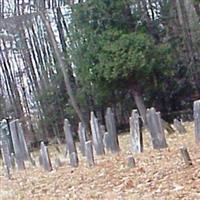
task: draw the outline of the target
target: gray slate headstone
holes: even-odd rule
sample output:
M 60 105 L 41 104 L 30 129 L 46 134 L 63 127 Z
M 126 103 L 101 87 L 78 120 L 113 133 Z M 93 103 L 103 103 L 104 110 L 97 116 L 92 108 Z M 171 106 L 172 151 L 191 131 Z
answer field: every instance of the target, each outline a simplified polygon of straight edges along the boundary
M 108 148 L 112 153 L 116 153 L 120 151 L 118 138 L 114 115 L 112 112 L 111 108 L 110 107 L 108 108 L 107 109 L 105 118 L 106 122 L 106 127 L 108 134 L 107 142 L 108 146 Z
M 73 152 L 69 155 L 70 159 L 70 165 L 73 167 L 78 167 L 78 157 L 76 152 Z
M 176 130 L 181 134 L 185 134 L 186 132 L 186 130 L 181 121 L 180 121 L 176 119 L 174 119 L 173 124 Z
M 156 149 L 166 148 L 167 146 L 165 135 L 161 120 L 160 113 L 155 111 L 155 109 L 153 108 L 151 108 L 147 110 L 147 124 L 151 137 L 153 145 L 153 148 Z
M 52 170 L 52 166 L 48 150 L 47 146 L 45 146 L 44 142 L 41 142 L 41 147 L 40 151 L 41 159 L 41 163 L 43 167 L 46 171 L 50 171 Z
M 24 163 L 24 153 L 23 149 L 21 145 L 21 138 L 20 140 L 18 131 L 19 127 L 19 120 L 13 120 L 15 121 L 11 121 L 10 124 L 11 133 L 13 144 L 15 156 L 17 167 L 20 170 L 25 168 Z
M 86 155 L 87 163 L 87 164 L 89 167 L 94 166 L 94 158 L 93 151 L 92 142 L 91 141 L 87 141 L 85 144 Z
M 4 141 L 0 141 L 1 142 L 0 147 L 1 145 L 1 152 L 3 160 L 5 172 L 6 172 L 7 177 L 10 177 L 10 170 L 12 167 L 10 154 L 8 145 L 6 140 L 2 140 Z
M 131 141 L 132 152 L 139 153 L 143 151 L 143 146 L 142 133 L 140 129 L 139 115 L 137 110 L 133 110 L 129 121 L 130 125 L 130 129 Z
M 94 147 L 95 150 L 97 155 L 100 155 L 105 154 L 103 142 L 103 135 L 100 133 L 102 133 L 99 126 L 97 118 L 95 117 L 93 112 L 91 112 L 91 117 L 90 122 L 92 134 L 92 138 Z
M 72 132 L 71 130 L 71 126 L 67 118 L 66 120 L 65 118 L 64 123 L 64 131 L 65 135 L 66 145 L 67 152 L 69 152 L 69 155 L 74 152 L 76 152 L 76 149 L 75 144 L 73 138 Z
M 128 156 L 127 160 L 127 164 L 129 168 L 132 168 L 136 166 L 135 159 L 134 160 L 133 156 Z
M 83 126 L 81 122 L 80 121 L 78 128 L 78 133 L 80 144 L 80 150 L 83 156 L 85 156 L 85 143 L 87 140 L 86 134 L 86 130 L 84 126 Z
M 200 100 L 198 100 L 194 102 L 194 106 L 193 108 L 194 112 L 194 116 L 195 132 L 195 140 L 197 144 L 200 144 Z

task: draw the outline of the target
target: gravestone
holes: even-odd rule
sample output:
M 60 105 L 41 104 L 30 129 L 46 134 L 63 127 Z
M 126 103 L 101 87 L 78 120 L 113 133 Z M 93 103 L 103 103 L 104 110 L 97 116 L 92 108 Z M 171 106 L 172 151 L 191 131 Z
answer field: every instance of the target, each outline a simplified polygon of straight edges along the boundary
M 155 149 L 157 149 L 166 148 L 167 146 L 164 130 L 163 128 L 161 119 L 160 114 L 159 112 L 155 112 L 157 111 L 153 108 L 151 108 L 147 110 L 147 123 L 148 129 L 150 133 L 152 141 L 153 147 Z
M 49 155 L 48 149 L 47 146 L 45 146 L 44 142 L 41 142 L 40 153 L 40 163 L 46 171 L 50 171 L 52 170 L 52 166 L 51 161 Z
M 135 159 L 134 160 L 133 156 L 128 156 L 127 160 L 127 164 L 129 168 L 132 168 L 136 166 Z
M 94 166 L 94 157 L 93 153 L 92 142 L 91 141 L 87 141 L 85 144 L 85 148 L 86 152 L 85 150 L 86 154 L 87 164 L 89 167 Z
M 180 121 L 176 119 L 174 119 L 173 124 L 176 130 L 181 134 L 185 134 L 186 132 L 186 130 L 181 121 Z
M 19 120 L 15 120 L 10 122 L 10 126 L 12 139 L 14 150 L 15 158 L 17 166 L 18 169 L 21 170 L 25 168 L 24 161 L 24 154 L 25 154 L 21 145 L 22 145 L 21 143 L 21 139 L 19 137 Z
M 18 132 L 19 140 L 21 148 L 21 152 L 23 157 L 23 160 L 28 160 L 29 158 L 29 154 L 26 141 L 24 136 L 23 127 L 22 129 L 22 124 L 18 122 Z
M 81 122 L 80 121 L 78 128 L 78 133 L 80 144 L 80 150 L 83 156 L 85 156 L 85 143 L 87 140 L 86 134 L 86 130 L 84 126 L 83 126 Z
M 116 153 L 119 152 L 120 148 L 119 147 L 119 143 L 118 139 L 116 126 L 115 121 L 114 114 L 112 112 L 111 108 L 109 107 L 106 112 L 105 118 L 106 122 L 106 127 L 108 134 L 106 137 L 106 140 L 105 140 L 108 146 L 107 147 L 112 153 Z
M 133 110 L 129 121 L 130 125 L 130 129 L 131 141 L 132 152 L 139 153 L 143 151 L 143 146 L 142 131 L 140 130 L 140 126 L 139 115 L 137 110 Z
M 0 122 L 0 141 L 4 140 L 4 142 L 5 140 L 8 146 L 9 152 L 10 156 L 11 154 L 12 153 L 14 152 L 12 141 L 10 129 L 9 125 L 8 120 L 4 119 L 1 121 Z
M 75 144 L 73 138 L 72 132 L 71 130 L 71 126 L 67 118 L 66 120 L 65 118 L 64 123 L 64 129 L 66 144 L 66 149 L 68 153 L 69 151 L 69 155 L 74 152 L 76 152 L 76 149 Z
M 73 167 L 78 167 L 78 159 L 77 152 L 73 152 L 69 155 L 70 159 L 70 165 Z
M 200 144 L 200 100 L 198 100 L 194 102 L 193 110 L 194 112 L 194 116 L 195 132 L 195 140 L 197 144 Z
M 105 154 L 103 142 L 103 135 L 100 133 L 102 133 L 100 129 L 100 127 L 98 123 L 98 121 L 93 112 L 91 112 L 91 117 L 90 122 L 92 134 L 93 143 L 94 147 L 95 150 L 97 155 L 100 155 Z
M 10 178 L 10 170 L 12 167 L 11 159 L 8 145 L 6 140 L 2 140 L 1 142 L 0 140 L 0 145 L 1 153 L 3 161 L 3 163 L 5 171 L 7 177 Z

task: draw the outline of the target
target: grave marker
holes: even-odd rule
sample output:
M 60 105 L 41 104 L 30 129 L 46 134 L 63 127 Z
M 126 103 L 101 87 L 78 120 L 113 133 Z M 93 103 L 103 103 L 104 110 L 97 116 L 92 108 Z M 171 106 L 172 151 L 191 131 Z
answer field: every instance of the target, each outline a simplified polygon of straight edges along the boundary
M 120 148 L 119 147 L 119 143 L 117 133 L 116 126 L 115 122 L 114 115 L 112 112 L 111 108 L 110 107 L 108 108 L 107 109 L 105 118 L 106 122 L 106 127 L 108 134 L 106 137 L 107 137 L 106 141 L 107 139 L 108 148 L 112 153 L 116 153 L 119 152 Z
M 87 164 L 89 167 L 94 166 L 94 158 L 93 151 L 92 142 L 91 141 L 87 141 L 85 144 L 85 148 L 86 152 L 85 150 L 86 154 Z
M 152 108 L 147 110 L 147 123 L 149 131 L 150 132 L 153 145 L 153 148 L 156 149 L 166 148 L 167 146 L 166 140 L 163 127 L 162 124 L 160 114 L 159 112 L 156 112 L 154 108 Z
M 103 142 L 103 136 L 99 126 L 98 121 L 93 112 L 91 112 L 91 117 L 90 122 L 92 134 L 93 143 L 94 147 L 95 150 L 97 155 L 100 155 L 105 154 Z
M 140 124 L 138 111 L 137 110 L 133 110 L 129 121 L 130 121 L 130 128 L 131 142 L 132 152 L 139 153 L 143 151 L 143 146 L 142 133 L 140 129 Z
M 197 144 L 200 144 L 200 100 L 198 100 L 194 102 L 194 109 L 193 107 L 194 112 L 194 116 L 195 132 L 195 139 Z

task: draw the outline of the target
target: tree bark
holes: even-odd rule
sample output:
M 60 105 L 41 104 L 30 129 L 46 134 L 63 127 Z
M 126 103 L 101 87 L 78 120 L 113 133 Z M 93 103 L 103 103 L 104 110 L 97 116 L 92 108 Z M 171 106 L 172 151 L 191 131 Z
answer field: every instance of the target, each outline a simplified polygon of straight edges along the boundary
M 77 103 L 73 93 L 69 77 L 68 70 L 65 66 L 65 62 L 63 61 L 64 59 L 62 54 L 60 50 L 57 45 L 54 33 L 53 32 L 52 28 L 50 24 L 50 23 L 46 17 L 44 13 L 40 12 L 41 19 L 42 19 L 45 26 L 47 32 L 49 36 L 49 39 L 56 57 L 58 63 L 60 68 L 63 74 L 66 88 L 72 105 L 78 116 L 83 125 L 87 128 L 88 127 L 86 123 L 82 113 Z

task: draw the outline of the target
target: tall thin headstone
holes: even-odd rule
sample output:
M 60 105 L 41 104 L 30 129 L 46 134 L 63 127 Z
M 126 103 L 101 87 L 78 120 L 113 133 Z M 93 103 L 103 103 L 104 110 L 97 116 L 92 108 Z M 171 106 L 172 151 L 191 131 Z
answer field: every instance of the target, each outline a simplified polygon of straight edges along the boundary
M 7 177 L 10 178 L 10 170 L 12 167 L 11 159 L 8 145 L 6 140 L 1 140 L 3 141 L 0 141 L 1 144 L 0 145 L 1 153 L 3 160 L 5 172 Z
M 68 153 L 69 151 L 69 155 L 70 165 L 73 167 L 77 167 L 78 165 L 78 157 L 76 148 L 75 143 L 73 139 L 72 131 L 71 130 L 71 126 L 68 120 L 69 119 L 65 119 L 64 124 L 64 128 L 66 143 L 66 148 Z
M 70 154 L 77 151 L 76 150 L 75 144 L 73 138 L 72 132 L 71 130 L 71 126 L 68 120 L 69 119 L 65 119 L 64 124 L 64 130 L 65 134 L 66 146 L 67 150 L 69 153 Z
M 194 116 L 195 132 L 195 140 L 197 144 L 200 144 L 200 100 L 198 100 L 194 102 L 194 106 L 193 108 L 194 112 Z
M 114 114 L 112 112 L 111 108 L 109 107 L 108 106 L 105 117 L 106 123 L 106 127 L 108 134 L 106 138 L 106 141 L 108 149 L 113 153 L 115 153 L 119 152 L 120 148 L 119 147 L 119 143 L 118 139 L 116 126 L 115 121 Z
M 140 124 L 138 111 L 137 110 L 133 110 L 130 118 L 130 128 L 131 142 L 132 152 L 139 153 L 143 151 L 143 145 L 142 132 L 140 128 Z
M 41 142 L 40 154 L 41 158 L 41 163 L 39 164 L 42 164 L 43 168 L 48 171 L 51 171 L 52 170 L 52 166 L 48 150 L 47 146 L 45 146 L 44 142 Z
M 91 117 L 90 122 L 92 134 L 93 144 L 97 155 L 100 155 L 105 154 L 103 142 L 103 135 L 100 133 L 102 133 L 100 129 L 100 127 L 98 123 L 98 121 L 93 112 L 91 112 Z
M 73 167 L 78 167 L 78 159 L 77 152 L 73 152 L 69 155 L 70 159 L 70 165 Z
M 164 130 L 163 128 L 161 119 L 160 114 L 159 112 L 155 112 L 157 111 L 153 108 L 151 108 L 147 110 L 147 124 L 149 131 L 150 132 L 153 145 L 153 148 L 156 149 L 166 148 L 167 146 Z
M 22 157 L 23 155 L 23 160 L 28 160 L 29 158 L 29 154 L 26 141 L 24 136 L 23 127 L 22 129 L 22 124 L 18 122 L 18 132 L 19 140 L 21 149 Z
M 80 121 L 78 128 L 78 133 L 80 144 L 80 150 L 83 156 L 85 156 L 85 143 L 87 140 L 86 134 L 86 130 L 84 126 L 83 126 L 81 122 Z
M 20 170 L 25 168 L 24 161 L 24 155 L 23 151 L 21 147 L 21 143 L 19 137 L 18 130 L 19 124 L 19 120 L 13 120 L 15 121 L 11 121 L 10 124 L 11 133 L 12 139 L 14 150 L 15 157 L 18 170 L 19 169 Z
M 85 144 L 85 148 L 87 163 L 87 165 L 90 167 L 94 165 L 94 157 L 93 153 L 92 142 L 91 141 L 87 141 Z

